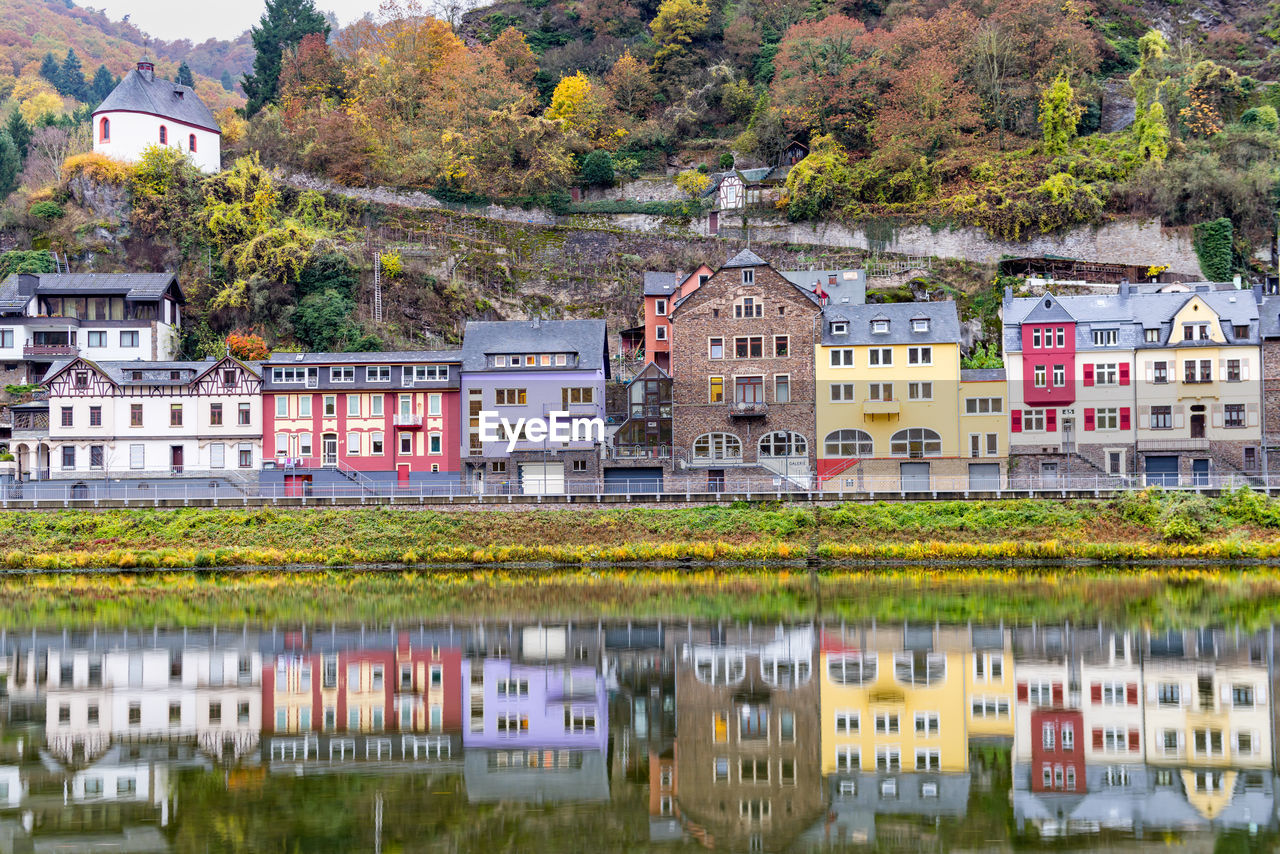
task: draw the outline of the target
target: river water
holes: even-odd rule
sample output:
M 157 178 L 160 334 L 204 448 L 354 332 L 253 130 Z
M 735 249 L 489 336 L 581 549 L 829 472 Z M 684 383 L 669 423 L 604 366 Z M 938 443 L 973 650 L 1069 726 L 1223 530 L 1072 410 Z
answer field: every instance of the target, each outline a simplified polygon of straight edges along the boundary
M 996 851 L 1012 849 L 1270 851 L 1277 841 L 1276 643 L 1273 631 L 1196 625 L 1166 631 L 1104 624 L 867 624 L 536 619 L 514 612 L 505 618 L 371 626 L 333 624 L 67 630 L 55 625 L 0 633 L 0 851 L 520 852 L 690 850 L 744 851 Z

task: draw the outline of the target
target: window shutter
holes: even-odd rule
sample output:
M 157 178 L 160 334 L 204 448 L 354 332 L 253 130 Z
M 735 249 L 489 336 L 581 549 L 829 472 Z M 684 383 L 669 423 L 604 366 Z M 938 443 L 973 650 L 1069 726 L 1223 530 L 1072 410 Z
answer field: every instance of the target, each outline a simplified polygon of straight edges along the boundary
M 1022 414 L 1021 410 L 1015 409 L 1011 411 L 1011 432 L 1018 433 L 1022 431 Z
M 1138 685 L 1135 683 L 1128 683 L 1126 686 L 1126 697 L 1128 705 L 1137 705 L 1139 696 L 1138 691 Z
M 1118 367 L 1119 375 L 1119 385 L 1126 386 L 1130 384 L 1130 365 L 1127 363 L 1120 363 Z
M 1095 704 L 1100 704 L 1102 701 L 1102 686 L 1098 683 L 1093 683 L 1090 688 L 1090 694 L 1091 702 Z
M 1103 730 L 1100 728 L 1094 728 L 1092 731 L 1092 746 L 1094 750 L 1102 750 L 1104 743 Z
M 1121 430 L 1127 430 L 1131 429 L 1131 409 L 1128 407 L 1121 407 L 1119 411 L 1119 426 Z
M 1213 404 L 1211 407 L 1211 414 L 1212 426 L 1216 428 L 1221 427 L 1223 422 L 1222 405 L 1220 404 Z
M 1267 698 L 1266 683 L 1260 683 L 1255 690 L 1256 701 L 1260 704 L 1267 702 Z
M 1182 429 L 1184 426 L 1184 416 L 1183 407 L 1179 406 L 1174 408 L 1173 415 L 1173 425 L 1174 429 Z
M 1258 419 L 1259 411 L 1258 404 L 1254 403 L 1248 403 L 1246 406 L 1246 425 L 1251 427 L 1258 425 Z
M 1249 362 L 1246 358 L 1241 360 L 1240 375 L 1242 381 L 1249 381 Z
M 1084 408 L 1084 431 L 1095 431 L 1095 408 Z
M 1150 413 L 1150 406 L 1140 406 L 1138 418 L 1140 425 L 1144 425 L 1151 426 Z
M 1229 703 L 1231 699 L 1231 685 L 1223 683 L 1220 687 L 1220 697 L 1223 703 Z
M 1158 700 L 1158 686 L 1154 683 L 1149 683 L 1147 686 L 1147 703 L 1156 703 Z
M 1130 729 L 1128 733 L 1128 748 L 1130 752 L 1138 752 L 1140 748 L 1140 737 L 1139 730 L 1135 729 Z
M 1017 699 L 1020 702 L 1027 702 L 1029 695 L 1028 684 L 1024 682 L 1019 682 L 1016 687 Z
M 1146 382 L 1151 385 L 1154 381 L 1154 367 L 1153 363 L 1148 363 L 1146 366 Z
M 1052 432 L 1057 430 L 1057 414 L 1056 409 L 1046 409 L 1045 414 L 1045 426 L 1047 431 Z
M 1086 386 L 1094 386 L 1094 366 L 1091 364 L 1085 364 L 1083 367 L 1083 385 Z
M 1051 697 L 1052 695 L 1052 703 L 1056 706 L 1061 706 L 1063 703 L 1063 687 L 1061 683 L 1054 683 L 1052 686 Z
M 1227 381 L 1227 360 L 1224 358 L 1219 358 L 1219 365 L 1220 381 Z

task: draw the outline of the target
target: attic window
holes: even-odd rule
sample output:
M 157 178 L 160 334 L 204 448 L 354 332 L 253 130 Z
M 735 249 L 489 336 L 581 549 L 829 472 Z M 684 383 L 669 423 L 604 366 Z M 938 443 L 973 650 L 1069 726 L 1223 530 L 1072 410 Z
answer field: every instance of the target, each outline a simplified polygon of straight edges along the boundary
M 1046 299 L 1044 305 L 1045 308 L 1048 309 L 1052 307 L 1052 303 L 1050 299 Z
M 912 332 L 927 332 L 929 329 L 929 319 L 925 318 L 916 318 L 912 320 Z
M 174 93 L 179 99 L 183 99 L 184 95 L 183 91 L 179 89 L 174 89 Z
M 844 322 L 838 322 L 836 323 L 832 323 L 831 328 L 831 333 L 834 335 L 845 335 L 848 331 L 848 325 Z
M 750 268 L 742 270 L 742 284 L 754 284 L 754 269 Z
M 174 370 L 170 371 L 169 378 L 171 380 L 176 381 L 181 379 L 181 371 Z
M 871 330 L 873 334 L 885 334 L 889 332 L 889 328 L 890 322 L 887 320 L 873 320 L 871 324 Z
M 143 373 L 140 371 L 132 371 L 131 377 L 133 381 L 141 381 L 143 378 Z
M 1157 328 L 1150 328 L 1145 331 L 1145 340 L 1149 343 L 1158 343 L 1160 339 L 1160 330 Z
M 87 388 L 89 384 L 89 375 L 87 371 L 77 371 L 74 376 L 74 384 L 76 388 L 81 389 Z

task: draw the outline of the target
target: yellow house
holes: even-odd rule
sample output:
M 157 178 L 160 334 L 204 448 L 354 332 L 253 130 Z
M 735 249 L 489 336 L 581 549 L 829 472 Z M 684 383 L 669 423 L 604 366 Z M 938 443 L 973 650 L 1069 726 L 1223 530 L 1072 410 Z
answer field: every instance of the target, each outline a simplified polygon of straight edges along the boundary
M 830 491 L 908 491 L 966 488 L 969 461 L 957 429 L 957 413 L 960 402 L 960 326 L 954 302 L 933 302 L 829 307 L 822 318 L 823 332 L 815 354 L 817 470 L 820 487 Z
M 968 770 L 968 730 L 965 710 L 965 661 L 963 630 L 906 627 L 860 628 L 824 633 L 821 645 L 820 703 L 822 722 L 822 770 L 824 775 L 865 771 L 898 772 L 963 772 Z

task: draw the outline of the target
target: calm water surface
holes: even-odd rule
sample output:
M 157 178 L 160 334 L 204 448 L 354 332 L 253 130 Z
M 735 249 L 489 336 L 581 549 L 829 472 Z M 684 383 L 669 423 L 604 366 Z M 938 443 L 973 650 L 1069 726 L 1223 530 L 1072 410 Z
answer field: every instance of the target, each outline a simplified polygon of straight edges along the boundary
M 535 620 L 513 613 L 508 619 L 385 626 L 307 625 L 94 631 L 10 630 L 1 633 L 0 852 L 45 851 L 532 851 L 974 851 L 1026 849 L 1271 851 L 1276 844 L 1276 644 L 1273 629 L 1250 633 L 1231 626 L 1189 626 L 1170 632 L 1112 625 L 944 625 Z

